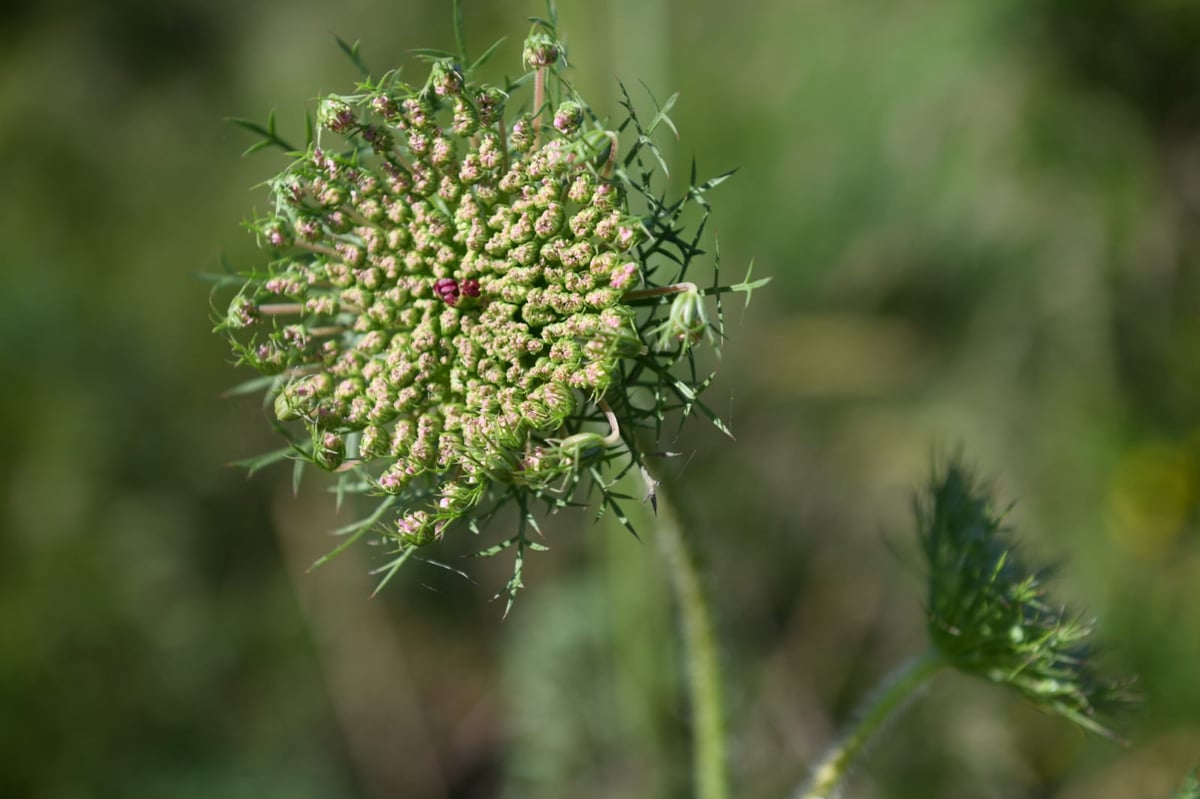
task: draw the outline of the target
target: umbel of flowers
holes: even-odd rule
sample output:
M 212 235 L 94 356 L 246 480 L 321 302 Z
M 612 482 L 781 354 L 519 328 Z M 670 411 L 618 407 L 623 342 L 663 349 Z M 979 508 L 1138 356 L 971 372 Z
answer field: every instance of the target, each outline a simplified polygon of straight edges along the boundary
M 470 70 L 450 54 L 435 57 L 424 85 L 410 86 L 395 72 L 359 85 L 359 93 L 319 101 L 316 138 L 270 186 L 273 212 L 251 223 L 271 261 L 243 284 L 220 323 L 242 361 L 273 377 L 268 394 L 282 431 L 303 425 L 308 435 L 293 437 L 292 453 L 328 470 L 352 474 L 359 490 L 385 497 L 400 511 L 387 531 L 403 553 L 440 537 L 450 524 L 496 499 L 562 498 L 579 486 L 581 470 L 635 449 L 633 427 L 660 426 L 670 403 L 690 412 L 703 385 L 694 368 L 677 378 L 672 369 L 710 329 L 704 297 L 730 288 L 699 289 L 684 278 L 700 239 L 681 239 L 683 209 L 694 204 L 708 211 L 701 194 L 718 181 L 690 186 L 683 199 L 668 206 L 650 185 L 660 154 L 628 104 L 625 126 L 637 138 L 624 159 L 619 159 L 621 130 L 608 130 L 562 77 L 566 57 L 550 23 L 538 22 L 522 50 L 527 75 L 503 88 L 473 83 Z M 631 391 L 647 389 L 650 411 L 631 402 Z

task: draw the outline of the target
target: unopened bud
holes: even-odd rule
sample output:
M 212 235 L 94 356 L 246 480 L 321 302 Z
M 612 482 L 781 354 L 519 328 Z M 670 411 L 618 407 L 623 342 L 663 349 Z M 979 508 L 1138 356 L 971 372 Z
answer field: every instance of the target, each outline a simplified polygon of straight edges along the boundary
M 553 123 L 554 127 L 562 133 L 569 136 L 574 134 L 578 131 L 583 120 L 583 110 L 579 103 L 572 101 L 564 101 L 555 112 Z
M 255 323 L 258 318 L 258 309 L 256 304 L 248 298 L 243 296 L 237 296 L 231 303 L 226 318 L 226 324 L 233 328 L 245 328 Z
M 352 110 L 345 102 L 334 98 L 325 98 L 321 103 L 318 109 L 318 121 L 321 126 L 335 133 L 343 133 L 351 129 L 356 124 L 356 119 Z
M 314 458 L 319 465 L 328 470 L 334 470 L 342 464 L 345 458 L 346 451 L 344 438 L 339 434 L 332 432 L 327 432 L 321 435 L 314 452 Z
M 451 59 L 443 58 L 434 62 L 429 81 L 435 93 L 439 96 L 457 96 L 463 89 L 463 77 L 459 68 Z
M 556 64 L 561 54 L 561 45 L 546 32 L 538 30 L 531 33 L 525 42 L 523 50 L 523 60 L 528 69 L 538 69 Z
M 477 94 L 476 99 L 480 124 L 489 125 L 495 121 L 503 107 L 507 97 L 504 92 L 497 88 L 488 86 L 484 88 Z
M 525 115 L 514 122 L 509 139 L 509 146 L 516 152 L 526 152 L 532 144 L 534 139 L 534 134 L 532 122 L 528 115 Z
M 397 521 L 397 529 L 401 540 L 405 545 L 419 546 L 433 542 L 435 535 L 432 520 L 427 512 L 419 510 L 406 514 Z
M 709 324 L 702 294 L 696 286 L 691 286 L 674 297 L 667 319 L 657 330 L 659 337 L 657 347 L 660 351 L 669 349 L 677 342 L 681 342 L 685 349 L 697 343 L 708 329 Z

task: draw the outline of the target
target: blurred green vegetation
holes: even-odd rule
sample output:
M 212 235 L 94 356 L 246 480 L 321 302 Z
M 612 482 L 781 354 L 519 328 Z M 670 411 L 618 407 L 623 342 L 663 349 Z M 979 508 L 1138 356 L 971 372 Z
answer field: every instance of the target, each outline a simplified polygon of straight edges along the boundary
M 924 644 L 908 502 L 934 454 L 960 448 L 1015 506 L 1011 515 L 1030 551 L 1062 563 L 1059 592 L 1098 617 L 1114 670 L 1138 672 L 1144 707 L 1122 723 L 1134 745 L 1128 752 L 1081 734 L 989 688 L 950 678 L 894 727 L 850 785 L 848 796 L 1165 796 L 1200 755 L 1200 535 L 1200 6 L 1188 0 L 846 0 L 584 4 L 563 1 L 561 14 L 581 90 L 617 116 L 615 77 L 664 95 L 678 89 L 676 170 L 695 152 L 702 174 L 741 168 L 713 197 L 724 266 L 775 276 L 734 329 L 710 401 L 732 421 L 736 443 L 695 424 L 674 441 L 696 534 L 704 543 L 726 647 L 736 764 L 747 797 L 784 796 L 875 679 Z M 474 541 L 438 553 L 472 578 L 418 564 L 372 601 L 368 547 L 306 576 L 340 518 L 316 480 L 292 498 L 287 468 L 246 478 L 225 464 L 275 445 L 257 401 L 219 396 L 242 378 L 211 328 L 206 286 L 191 275 L 260 257 L 238 224 L 266 194 L 251 188 L 282 165 L 277 156 L 236 157 L 250 142 L 224 116 L 262 118 L 275 107 L 283 131 L 302 131 L 304 105 L 320 92 L 344 90 L 357 76 L 332 39 L 358 40 L 375 70 L 410 61 L 409 49 L 451 44 L 448 2 L 368 3 L 24 0 L 0 9 L 0 229 L 6 314 L 0 316 L 4 457 L 0 485 L 0 797 L 661 797 L 685 795 L 687 744 L 668 594 L 653 545 L 579 513 L 545 526 L 552 551 L 527 563 L 527 590 L 507 622 L 491 599 L 508 564 L 459 560 Z M 513 73 L 533 1 L 464 0 L 471 47 L 509 36 L 494 68 Z

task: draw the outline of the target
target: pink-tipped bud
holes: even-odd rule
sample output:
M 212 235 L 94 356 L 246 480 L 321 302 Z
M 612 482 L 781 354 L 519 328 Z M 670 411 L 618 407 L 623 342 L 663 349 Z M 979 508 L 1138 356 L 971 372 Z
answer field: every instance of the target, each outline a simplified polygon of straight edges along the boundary
M 583 110 L 579 103 L 572 101 L 565 101 L 559 107 L 555 113 L 553 120 L 554 127 L 565 135 L 572 135 L 578 131 L 583 121 Z
M 345 132 L 351 129 L 357 121 L 351 108 L 343 101 L 333 98 L 326 98 L 318 109 L 318 118 L 321 125 L 328 130 L 339 133 Z
M 523 60 L 528 69 L 537 69 L 557 64 L 562 51 L 561 46 L 555 39 L 545 32 L 540 30 L 532 32 L 525 42 L 523 50 Z
M 289 246 L 292 242 L 291 238 L 280 224 L 272 224 L 265 230 L 265 237 L 268 243 L 274 247 L 281 248 Z

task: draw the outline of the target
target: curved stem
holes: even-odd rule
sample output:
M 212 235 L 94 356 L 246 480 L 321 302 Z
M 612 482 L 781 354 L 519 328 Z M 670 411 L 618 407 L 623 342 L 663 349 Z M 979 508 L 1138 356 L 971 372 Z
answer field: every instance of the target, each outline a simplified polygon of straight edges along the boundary
M 611 177 L 617 158 L 619 143 L 618 135 L 613 131 L 605 129 L 604 134 L 609 140 L 610 144 L 609 153 L 601 173 L 602 177 L 606 179 Z
M 659 495 L 655 505 L 658 518 L 656 533 L 667 569 L 679 614 L 686 668 L 693 730 L 693 773 L 695 796 L 699 799 L 728 799 L 729 788 L 723 694 L 716 639 L 707 597 L 693 547 L 687 538 L 671 505 Z
M 796 795 L 796 799 L 827 799 L 835 794 L 855 759 L 880 728 L 913 697 L 919 688 L 938 671 L 947 665 L 936 650 L 931 649 L 923 655 L 909 660 L 891 673 L 884 682 L 865 703 L 853 725 L 827 752 L 815 768 L 809 781 Z
M 610 447 L 620 443 L 621 439 L 620 429 L 618 419 L 606 401 L 602 397 L 596 401 L 598 406 L 604 414 L 610 427 L 610 433 L 604 440 L 605 447 Z

